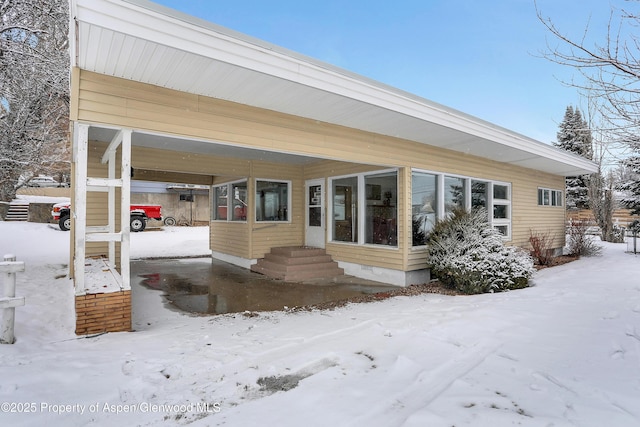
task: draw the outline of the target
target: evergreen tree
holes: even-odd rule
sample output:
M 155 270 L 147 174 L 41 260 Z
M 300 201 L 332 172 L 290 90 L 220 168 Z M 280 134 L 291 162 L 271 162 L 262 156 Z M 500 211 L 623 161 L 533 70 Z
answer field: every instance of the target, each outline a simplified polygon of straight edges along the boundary
M 627 179 L 621 183 L 618 188 L 626 193 L 621 202 L 623 206 L 629 209 L 632 209 L 632 214 L 636 215 L 640 215 L 640 155 L 636 155 L 623 160 L 623 164 L 629 169 L 630 173 Z M 635 144 L 636 152 L 640 154 L 640 144 Z
M 580 110 L 572 108 L 574 106 L 567 106 L 563 120 L 559 126 L 559 130 L 557 134 L 557 141 L 554 145 L 559 148 L 576 154 L 591 160 L 593 155 L 592 140 L 592 135 L 588 125 L 582 116 Z M 582 175 L 580 176 L 572 176 L 566 178 L 566 207 L 589 208 L 589 175 Z

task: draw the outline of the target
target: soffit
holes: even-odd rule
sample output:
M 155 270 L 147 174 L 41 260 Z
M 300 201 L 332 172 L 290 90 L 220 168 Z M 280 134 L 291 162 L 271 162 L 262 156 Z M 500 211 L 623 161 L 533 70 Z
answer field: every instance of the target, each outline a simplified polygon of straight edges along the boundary
M 323 63 L 143 0 L 79 0 L 72 2 L 77 23 L 73 62 L 81 69 L 195 94 L 212 97 L 366 131 L 405 139 L 560 175 L 576 175 L 595 170 L 594 164 L 576 156 L 460 112 Z

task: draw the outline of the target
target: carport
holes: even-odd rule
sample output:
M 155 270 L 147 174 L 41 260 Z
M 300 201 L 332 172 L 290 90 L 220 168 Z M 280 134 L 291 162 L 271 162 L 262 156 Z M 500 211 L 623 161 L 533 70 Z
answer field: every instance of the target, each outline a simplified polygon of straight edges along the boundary
M 92 124 L 76 123 L 73 130 L 74 147 L 73 174 L 73 224 L 72 229 L 73 265 L 69 272 L 74 280 L 76 293 L 77 333 L 82 334 L 130 329 L 131 297 L 129 246 L 130 239 L 129 220 L 130 189 L 132 177 L 147 180 L 170 181 L 209 186 L 219 180 L 238 179 L 249 175 L 252 162 L 287 167 L 300 167 L 315 160 L 310 157 L 236 147 L 214 141 L 180 138 L 172 135 Z

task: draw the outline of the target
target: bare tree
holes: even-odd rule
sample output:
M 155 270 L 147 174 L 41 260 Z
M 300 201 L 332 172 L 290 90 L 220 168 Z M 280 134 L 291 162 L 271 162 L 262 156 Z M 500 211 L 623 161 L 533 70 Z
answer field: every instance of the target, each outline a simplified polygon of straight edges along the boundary
M 603 239 L 613 238 L 609 219 L 613 204 L 612 194 L 614 187 L 612 175 L 603 176 L 604 157 L 616 146 L 626 147 L 622 161 L 636 173 L 640 173 L 640 141 L 638 137 L 640 129 L 640 38 L 636 33 L 640 23 L 640 12 L 633 11 L 640 6 L 639 0 L 625 0 L 626 8 L 611 7 L 607 30 L 601 43 L 587 43 L 590 29 L 588 24 L 581 38 L 574 39 L 562 33 L 549 17 L 544 17 L 536 5 L 537 14 L 539 19 L 560 43 L 559 47 L 549 47 L 544 56 L 553 62 L 579 70 L 583 78 L 581 81 L 564 82 L 579 89 L 588 100 L 591 109 L 590 118 L 597 116 L 598 132 L 606 137 L 600 139 L 603 152 L 593 158 L 601 165 L 601 172 L 595 175 L 591 187 L 591 194 L 597 198 L 592 208 L 597 219 L 599 214 L 603 223 Z M 640 186 L 637 180 L 622 183 L 619 187 L 634 194 L 622 201 L 626 206 L 635 209 L 635 213 L 640 213 Z
M 69 92 L 68 25 L 68 0 L 0 0 L 0 201 L 11 201 L 15 196 L 16 190 L 34 176 L 40 174 L 57 174 L 69 169 L 68 132 Z
M 623 9 L 612 7 L 604 43 L 588 45 L 586 41 L 589 30 L 587 26 L 580 40 L 574 40 L 562 33 L 555 25 L 551 19 L 543 16 L 541 11 L 537 9 L 538 18 L 556 39 L 563 43 L 557 48 L 548 47 L 545 57 L 559 64 L 572 67 L 580 71 L 585 81 L 579 82 L 566 82 L 580 89 L 590 98 L 600 98 L 600 112 L 610 125 L 612 130 L 635 132 L 640 124 L 640 106 L 637 101 L 640 96 L 640 38 L 633 33 L 640 23 L 640 14 Z M 636 0 L 625 1 L 630 6 L 640 3 Z

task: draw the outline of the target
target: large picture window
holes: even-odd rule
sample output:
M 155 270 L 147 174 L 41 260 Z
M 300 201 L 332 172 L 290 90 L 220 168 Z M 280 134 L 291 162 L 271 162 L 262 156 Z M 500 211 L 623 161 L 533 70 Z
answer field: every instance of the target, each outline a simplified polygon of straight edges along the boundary
M 290 205 L 290 182 L 278 181 L 256 180 L 256 221 L 289 221 Z
M 489 199 L 489 195 L 488 193 L 490 184 L 488 182 L 473 180 L 471 182 L 471 208 L 483 208 L 488 209 Z
M 397 211 L 398 197 L 397 170 L 369 173 L 331 179 L 332 227 L 332 241 L 366 244 L 397 246 Z
M 364 181 L 367 192 L 366 210 L 365 215 L 366 219 L 365 238 L 365 243 L 373 244 L 397 246 L 397 172 L 393 171 L 385 173 L 364 176 Z
M 444 201 L 445 215 L 449 215 L 457 208 L 464 209 L 466 205 L 465 202 L 465 179 L 457 177 L 444 176 Z
M 496 182 L 430 172 L 413 171 L 412 172 L 412 246 L 425 246 L 429 233 L 437 220 L 447 218 L 456 208 L 469 209 L 479 208 L 486 209 L 489 222 L 507 238 L 511 238 L 511 187 L 509 183 Z

